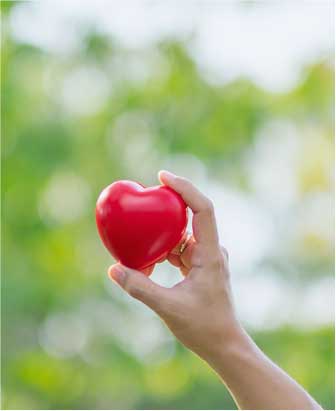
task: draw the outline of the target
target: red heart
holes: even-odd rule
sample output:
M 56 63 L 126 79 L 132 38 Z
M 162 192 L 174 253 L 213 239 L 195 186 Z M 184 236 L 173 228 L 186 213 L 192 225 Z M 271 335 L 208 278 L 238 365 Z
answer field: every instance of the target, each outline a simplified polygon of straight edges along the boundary
M 115 182 L 104 189 L 98 199 L 96 207 L 96 222 L 100 236 L 104 244 L 113 256 L 123 264 L 131 268 L 142 269 L 155 263 L 166 256 L 181 240 L 185 231 L 187 222 L 187 212 L 186 205 L 179 194 L 166 186 L 159 186 L 146 188 L 135 182 L 123 180 Z

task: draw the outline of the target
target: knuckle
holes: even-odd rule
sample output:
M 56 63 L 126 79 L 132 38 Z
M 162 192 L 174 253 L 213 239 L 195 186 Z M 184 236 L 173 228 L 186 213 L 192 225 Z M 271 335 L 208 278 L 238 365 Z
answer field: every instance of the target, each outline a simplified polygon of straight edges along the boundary
M 192 183 L 187 178 L 178 176 L 177 179 L 178 182 L 181 187 L 184 188 L 189 187 Z
M 213 203 L 209 198 L 205 197 L 203 202 L 202 211 L 207 213 L 209 214 L 213 214 L 214 212 L 214 207 Z
M 220 271 L 224 270 L 225 266 L 225 263 L 223 255 L 221 252 L 217 252 L 212 256 L 210 257 L 209 264 L 212 270 Z
M 229 269 L 225 269 L 227 270 L 224 270 L 224 278 L 226 282 L 230 282 L 231 278 L 231 274 Z
M 224 256 L 228 261 L 229 259 L 229 255 L 228 251 L 225 247 L 221 246 L 220 249 L 221 247 L 221 251 Z

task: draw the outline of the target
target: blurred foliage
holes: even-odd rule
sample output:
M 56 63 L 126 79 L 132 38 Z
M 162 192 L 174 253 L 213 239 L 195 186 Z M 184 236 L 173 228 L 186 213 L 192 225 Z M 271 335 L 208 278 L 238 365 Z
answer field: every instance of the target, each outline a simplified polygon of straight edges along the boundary
M 160 361 L 142 361 L 110 333 L 92 331 L 84 350 L 61 356 L 47 350 L 42 335 L 49 317 L 55 313 L 74 313 L 90 300 L 105 301 L 127 312 L 130 303 L 117 297 L 109 298 L 103 272 L 110 259 L 97 238 L 93 213 L 96 198 L 101 189 L 115 179 L 137 177 L 135 170 L 151 169 L 153 177 L 157 169 L 156 155 L 163 157 L 178 153 L 196 156 L 205 163 L 210 174 L 221 178 L 226 171 L 234 184 L 245 190 L 250 190 L 244 164 L 246 153 L 253 143 L 260 128 L 270 120 L 283 119 L 293 122 L 305 138 L 308 126 L 318 130 L 319 140 L 312 152 L 316 154 L 324 141 L 327 153 L 333 146 L 333 69 L 328 61 L 321 61 L 307 68 L 299 84 L 289 92 L 276 94 L 265 91 L 244 78 L 222 85 L 214 85 L 205 80 L 183 43 L 169 38 L 146 50 L 127 50 L 100 32 L 89 30 L 82 32 L 81 47 L 67 54 L 57 55 L 17 41 L 11 37 L 7 18 L 14 4 L 0 2 L 3 13 L 2 74 L 2 225 L 3 229 L 2 344 L 3 407 L 7 409 L 102 409 L 106 408 L 175 409 L 217 409 L 234 408 L 234 403 L 213 372 L 197 358 L 174 342 L 172 355 Z M 325 408 L 334 409 L 334 335 L 332 326 L 321 329 L 301 331 L 281 328 L 266 332 L 255 332 L 255 338 L 266 353 L 309 390 Z M 319 239 L 309 237 L 307 249 L 292 261 L 305 272 L 311 270 L 316 275 L 331 275 L 333 260 L 332 251 L 323 252 L 323 258 L 311 259 L 319 246 Z M 322 171 L 325 153 L 322 149 L 318 162 L 308 161 L 302 169 L 301 188 L 303 198 L 316 191 L 331 190 L 330 183 Z M 130 153 L 148 147 L 142 157 L 133 158 Z M 76 330 L 63 338 L 75 338 Z

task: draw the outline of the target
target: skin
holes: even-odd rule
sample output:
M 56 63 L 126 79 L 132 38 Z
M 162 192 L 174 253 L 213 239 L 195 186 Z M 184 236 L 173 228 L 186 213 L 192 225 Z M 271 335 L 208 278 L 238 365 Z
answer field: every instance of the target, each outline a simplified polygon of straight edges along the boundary
M 165 288 L 155 283 L 142 273 L 117 263 L 109 268 L 109 277 L 131 296 L 141 301 L 157 313 L 176 337 L 187 347 L 208 363 L 217 373 L 231 393 L 239 409 L 264 409 L 300 410 L 321 409 L 315 400 L 295 381 L 268 358 L 256 345 L 238 321 L 234 307 L 231 289 L 228 253 L 219 243 L 213 203 L 205 196 L 189 181 L 166 171 L 160 171 L 159 176 L 161 183 L 170 187 L 180 194 L 193 212 L 193 234 L 183 252 L 180 256 L 177 249 L 173 250 L 166 259 L 180 270 L 185 279 L 171 288 Z M 154 267 L 150 267 L 143 271 L 150 274 Z

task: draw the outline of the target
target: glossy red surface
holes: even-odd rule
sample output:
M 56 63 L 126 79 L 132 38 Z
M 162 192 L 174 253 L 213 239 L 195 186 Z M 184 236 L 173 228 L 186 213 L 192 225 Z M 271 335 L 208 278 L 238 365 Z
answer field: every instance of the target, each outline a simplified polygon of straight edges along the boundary
M 103 190 L 98 199 L 96 207 L 96 220 L 99 233 L 104 244 L 113 256 L 124 265 L 138 269 L 148 267 L 167 255 L 181 240 L 187 225 L 187 213 L 186 206 L 180 195 L 168 187 L 160 186 L 145 188 L 139 184 L 131 181 L 124 180 L 115 182 Z

